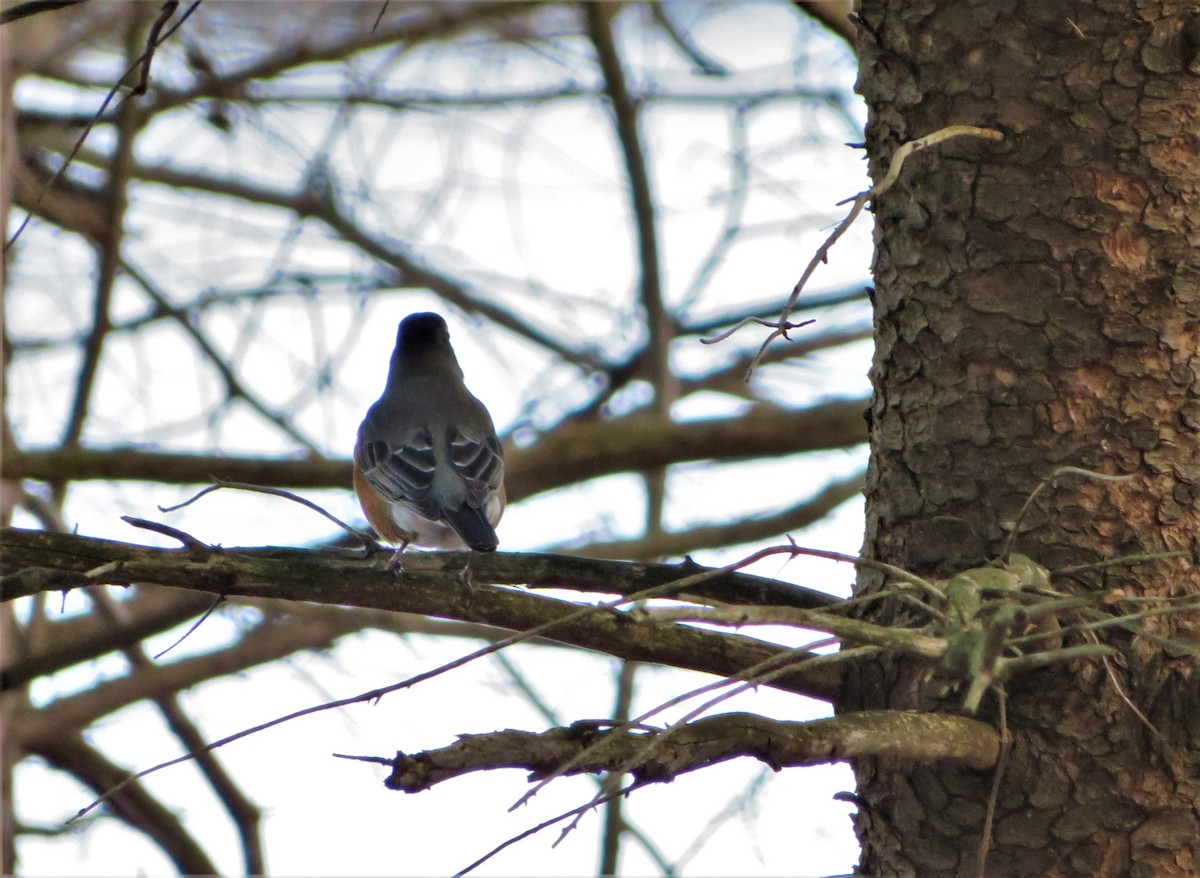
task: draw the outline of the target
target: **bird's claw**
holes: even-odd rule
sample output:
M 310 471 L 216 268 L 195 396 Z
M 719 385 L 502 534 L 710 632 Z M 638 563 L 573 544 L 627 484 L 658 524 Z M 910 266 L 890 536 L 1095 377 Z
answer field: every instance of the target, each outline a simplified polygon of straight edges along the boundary
M 386 569 L 394 574 L 398 578 L 402 578 L 404 574 L 403 554 L 410 542 L 404 541 L 398 549 L 394 553 L 388 562 Z
M 467 563 L 458 574 L 458 578 L 468 592 L 473 591 L 473 583 L 471 579 L 471 572 L 470 568 L 474 553 L 471 553 L 468 557 Z

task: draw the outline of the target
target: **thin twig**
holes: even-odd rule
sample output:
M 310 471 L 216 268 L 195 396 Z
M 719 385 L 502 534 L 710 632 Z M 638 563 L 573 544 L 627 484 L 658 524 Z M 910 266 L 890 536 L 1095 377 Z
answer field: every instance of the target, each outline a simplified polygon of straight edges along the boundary
M 1053 637 L 1063 637 L 1076 633 L 1091 632 L 1106 628 L 1115 627 L 1125 628 L 1136 634 L 1146 634 L 1130 626 L 1151 617 L 1176 614 L 1200 610 L 1200 598 L 1194 603 L 1186 603 L 1181 606 L 1173 606 L 1161 607 L 1118 616 L 1103 615 L 1100 619 L 1061 627 L 1051 631 L 1039 631 L 1013 638 L 1006 643 L 1012 647 Z M 1196 599 L 1193 594 L 1187 598 Z
M 1100 570 L 1115 566 L 1126 566 L 1160 560 L 1191 557 L 1192 553 L 1186 550 L 1179 550 L 1157 553 L 1145 553 L 1122 556 L 1102 561 L 1062 568 L 1052 572 L 1052 576 L 1066 576 L 1090 570 Z
M 159 511 L 165 513 L 172 512 L 192 504 L 208 494 L 224 488 L 254 492 L 280 497 L 299 504 L 316 512 L 332 522 L 340 528 L 363 542 L 368 547 L 373 550 L 381 550 L 379 543 L 367 534 L 347 524 L 317 504 L 287 490 L 245 483 L 214 480 L 215 484 L 208 486 L 183 502 L 168 507 L 158 506 Z
M 899 567 L 874 559 L 857 555 L 851 555 L 824 550 L 802 547 L 793 543 L 792 548 L 796 554 L 843 562 L 865 567 L 890 574 L 904 581 L 917 586 L 939 600 L 944 600 L 945 596 L 941 589 L 929 581 Z
M 385 0 L 381 5 L 379 12 L 372 26 L 371 32 L 374 33 L 377 29 L 385 14 L 389 4 L 389 0 Z
M 1035 500 L 1043 490 L 1055 484 L 1061 476 L 1070 475 L 1077 475 L 1087 478 L 1111 482 L 1123 482 L 1131 480 L 1133 475 L 1115 476 L 1073 466 L 1063 466 L 1056 469 L 1043 479 L 1039 483 L 1028 496 L 1019 511 L 1009 532 L 999 556 L 1003 560 L 1007 560 L 1016 537 L 1019 533 L 1021 523 Z
M 223 595 L 218 595 L 215 599 L 210 607 L 190 626 L 186 632 L 170 645 L 152 657 L 156 661 L 161 658 L 189 637 L 193 632 L 197 630 L 226 599 Z
M 642 727 L 646 720 L 670 708 L 704 694 L 732 685 L 742 680 L 754 680 L 756 685 L 764 681 L 769 674 L 782 673 L 792 669 L 798 662 L 792 661 L 799 657 L 806 665 L 820 660 L 828 662 L 830 656 L 812 655 L 811 650 L 812 644 L 806 644 L 772 656 L 736 674 L 678 695 L 656 706 L 627 722 L 614 726 L 610 733 L 618 734 Z M 508 810 L 513 812 L 534 798 L 542 789 L 581 762 L 591 752 L 592 748 L 584 748 L 579 754 L 540 778 L 535 786 L 520 796 Z M 880 651 L 873 647 L 843 650 L 837 656 L 862 655 L 864 650 L 874 653 Z
M 1003 688 L 996 687 L 992 690 L 997 694 L 999 713 L 1000 747 L 986 808 L 985 816 L 977 858 L 977 878 L 986 878 L 985 870 L 988 853 L 992 843 L 994 818 L 1001 784 L 1005 772 L 1008 754 L 1011 747 L 1012 737 L 1007 725 L 1006 706 L 1006 698 Z
M 507 848 L 565 819 L 585 812 L 610 799 L 628 794 L 635 788 L 637 784 L 631 784 L 627 787 L 616 791 L 606 796 L 598 802 L 594 800 L 561 814 L 510 838 L 494 848 L 478 859 L 454 874 L 454 878 L 459 878 L 473 870 Z
M 1003 134 L 999 130 L 963 125 L 947 126 L 925 136 L 901 145 L 893 154 L 888 170 L 883 180 L 869 189 L 848 200 L 853 202 L 849 213 L 834 229 L 813 255 L 785 304 L 773 330 L 762 344 L 746 373 L 746 382 L 750 380 L 757 365 L 771 342 L 780 337 L 787 337 L 788 330 L 795 327 L 789 324 L 789 316 L 802 291 L 818 266 L 827 260 L 830 249 L 855 221 L 866 205 L 888 191 L 898 178 L 904 163 L 910 155 L 953 138 L 965 136 L 977 137 L 994 141 L 1003 140 Z M 712 343 L 718 339 L 708 339 L 706 343 Z
M 206 544 L 195 537 L 181 530 L 162 523 L 149 521 L 131 516 L 121 516 L 121 520 L 136 528 L 142 529 L 157 533 L 179 541 L 188 549 L 207 553 L 213 551 L 212 547 Z
M 144 95 L 148 88 L 150 70 L 154 54 L 157 47 L 159 34 L 166 23 L 174 13 L 179 5 L 178 0 L 167 0 L 163 3 L 158 19 L 152 24 L 146 41 L 147 47 L 142 57 L 140 78 L 137 84 L 131 91 L 130 97 Z
M 688 711 L 680 718 L 664 727 L 655 734 L 646 736 L 646 743 L 640 747 L 623 763 L 609 773 L 609 777 L 621 778 L 640 764 L 644 764 L 649 757 L 663 746 L 675 732 L 686 727 L 690 722 L 717 705 L 789 671 L 791 667 L 786 665 L 764 673 L 745 678 L 744 682 L 716 695 Z M 573 822 L 563 829 L 560 840 L 577 827 L 584 811 L 581 811 Z M 592 807 L 599 805 L 602 796 L 609 791 L 602 787 L 601 792 L 588 804 Z M 610 734 L 617 734 L 616 729 Z M 638 785 L 636 778 L 634 786 Z

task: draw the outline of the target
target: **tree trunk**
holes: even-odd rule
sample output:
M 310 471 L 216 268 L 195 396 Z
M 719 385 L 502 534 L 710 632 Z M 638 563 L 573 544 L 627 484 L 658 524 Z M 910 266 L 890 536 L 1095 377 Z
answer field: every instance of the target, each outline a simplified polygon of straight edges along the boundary
M 1052 570 L 1126 555 L 1175 551 L 1192 556 L 1090 570 L 1051 582 L 1060 593 L 1166 597 L 1200 593 L 1196 558 L 1200 519 L 1200 22 L 1194 2 L 1040 2 L 862 0 L 859 86 L 870 108 L 867 144 L 877 182 L 899 144 L 955 123 L 999 128 L 1004 142 L 958 139 L 910 157 L 896 186 L 878 199 L 871 467 L 868 479 L 866 554 L 926 576 L 941 577 L 1000 558 L 1022 505 L 1042 480 L 1063 465 L 1133 478 L 1118 484 L 1069 473 L 1042 488 L 1021 520 L 1012 547 Z M 1014 741 L 998 790 L 986 875 L 1193 876 L 1200 872 L 1200 692 L 1195 655 L 1200 622 L 1194 611 L 1155 616 L 1137 634 L 1118 627 L 1067 636 L 1067 645 L 1100 640 L 1120 649 L 1115 659 L 1060 664 L 1007 681 L 1007 722 Z M 993 773 L 874 760 L 858 763 L 862 871 L 871 875 L 975 875 Z M 839 708 L 956 709 L 962 696 L 903 663 L 864 666 Z M 989 694 L 979 716 L 998 722 L 998 700 Z M 882 601 L 871 612 L 892 618 L 905 609 Z M 1116 603 L 1113 615 L 1160 605 Z M 880 587 L 878 577 L 862 576 L 859 593 Z

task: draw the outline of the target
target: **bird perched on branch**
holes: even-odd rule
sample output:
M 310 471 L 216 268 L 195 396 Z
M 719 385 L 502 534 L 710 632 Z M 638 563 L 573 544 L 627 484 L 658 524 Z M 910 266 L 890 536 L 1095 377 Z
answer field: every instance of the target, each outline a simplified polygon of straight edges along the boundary
M 462 370 L 451 346 L 447 326 L 441 315 L 416 312 L 400 323 L 385 390 L 361 423 L 354 453 L 353 484 L 366 518 L 384 540 L 399 546 L 388 567 L 398 570 L 402 551 L 411 543 L 431 548 L 494 551 L 499 543 L 494 528 L 505 506 L 503 457 L 491 418 L 483 404 L 466 388 Z

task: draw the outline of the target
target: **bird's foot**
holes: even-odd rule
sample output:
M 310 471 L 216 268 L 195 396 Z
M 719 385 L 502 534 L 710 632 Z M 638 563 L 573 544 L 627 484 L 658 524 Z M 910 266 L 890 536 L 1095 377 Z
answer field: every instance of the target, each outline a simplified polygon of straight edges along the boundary
M 475 556 L 473 551 L 468 556 L 467 562 L 458 575 L 458 579 L 469 592 L 473 591 L 473 583 L 471 577 L 471 562 Z
M 394 553 L 388 563 L 386 569 L 393 573 L 398 579 L 403 577 L 404 573 L 403 560 L 403 554 L 409 543 L 406 539 Z

